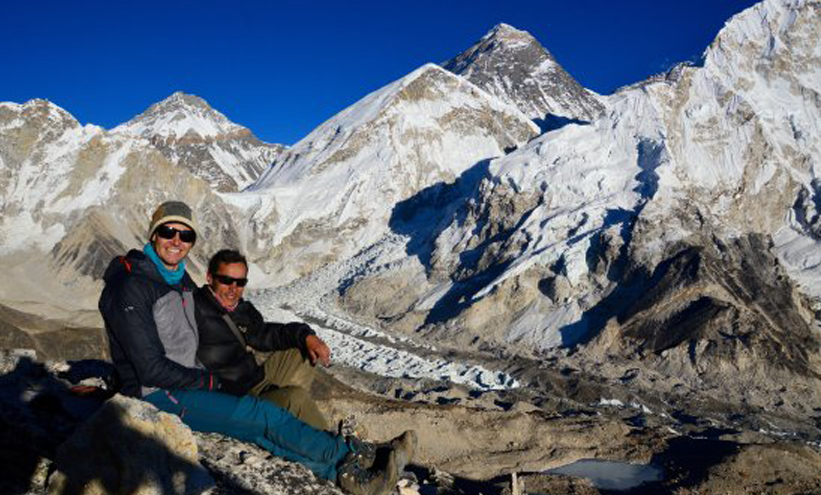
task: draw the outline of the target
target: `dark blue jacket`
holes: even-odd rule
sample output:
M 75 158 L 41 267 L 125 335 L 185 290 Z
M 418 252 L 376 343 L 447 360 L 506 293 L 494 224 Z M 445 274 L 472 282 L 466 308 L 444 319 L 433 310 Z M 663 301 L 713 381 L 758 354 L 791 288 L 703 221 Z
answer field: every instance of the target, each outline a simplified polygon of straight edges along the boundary
M 196 287 L 187 272 L 179 285 L 173 286 L 166 283 L 151 260 L 142 251 L 132 250 L 125 256 L 113 259 L 104 276 L 105 286 L 99 302 L 99 309 L 104 319 L 112 360 L 122 382 L 122 394 L 142 397 L 158 389 L 217 389 L 217 379 L 197 362 L 198 335 L 192 290 Z

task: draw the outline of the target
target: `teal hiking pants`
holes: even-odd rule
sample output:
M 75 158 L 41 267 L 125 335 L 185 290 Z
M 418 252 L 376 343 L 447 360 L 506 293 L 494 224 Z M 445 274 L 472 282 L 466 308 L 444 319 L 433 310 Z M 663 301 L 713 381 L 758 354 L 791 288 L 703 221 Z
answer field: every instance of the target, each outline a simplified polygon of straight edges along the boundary
M 162 411 L 177 415 L 193 430 L 203 432 L 214 432 L 256 444 L 275 455 L 304 465 L 320 477 L 334 481 L 337 477 L 337 468 L 350 450 L 343 437 L 317 430 L 297 419 L 287 411 L 267 401 L 250 396 L 238 397 L 221 393 L 196 390 L 159 390 L 142 398 Z

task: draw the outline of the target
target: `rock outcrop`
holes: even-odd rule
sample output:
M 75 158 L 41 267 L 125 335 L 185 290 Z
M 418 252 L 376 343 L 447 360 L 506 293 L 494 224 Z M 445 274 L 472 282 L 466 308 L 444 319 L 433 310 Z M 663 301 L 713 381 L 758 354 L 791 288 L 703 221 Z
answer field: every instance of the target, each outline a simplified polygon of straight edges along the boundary
M 456 494 L 499 493 L 510 488 L 510 473 L 521 473 L 525 493 L 575 490 L 593 495 L 601 492 L 585 480 L 557 475 L 533 474 L 590 457 L 646 465 L 662 472 L 662 478 L 624 493 L 744 493 L 749 487 L 766 487 L 774 493 L 813 493 L 821 487 L 815 474 L 821 466 L 821 456 L 805 443 L 759 432 L 716 428 L 716 422 L 698 426 L 691 418 L 676 418 L 612 401 L 607 405 L 579 402 L 555 387 L 555 395 L 544 396 L 537 387 L 476 395 L 446 384 L 416 395 L 412 402 L 385 397 L 419 385 L 417 380 L 379 378 L 349 370 L 340 370 L 348 386 L 321 372 L 313 391 L 326 414 L 335 420 L 353 417 L 359 421 L 357 431 L 367 439 L 385 439 L 406 428 L 415 428 L 420 434 L 418 456 L 404 477 L 400 493 Z M 342 494 L 331 482 L 319 480 L 303 466 L 277 458 L 261 448 L 216 434 L 191 433 L 176 417 L 161 413 L 146 403 L 116 395 L 104 402 L 101 395 L 79 395 L 67 388 L 74 382 L 106 388 L 110 367 L 101 362 L 35 362 L 29 351 L 0 355 L 0 492 L 23 495 L 122 494 L 284 495 L 293 493 Z M 606 389 L 578 376 L 556 373 L 554 380 L 567 380 L 567 392 L 576 387 L 575 396 L 599 397 Z
M 54 461 L 56 471 L 49 480 L 48 494 L 55 495 L 70 493 L 80 495 L 198 495 L 215 484 L 207 471 L 200 465 L 196 440 L 190 429 L 176 416 L 161 412 L 146 402 L 117 395 L 106 401 L 102 407 L 80 425 L 67 440 L 58 447 Z

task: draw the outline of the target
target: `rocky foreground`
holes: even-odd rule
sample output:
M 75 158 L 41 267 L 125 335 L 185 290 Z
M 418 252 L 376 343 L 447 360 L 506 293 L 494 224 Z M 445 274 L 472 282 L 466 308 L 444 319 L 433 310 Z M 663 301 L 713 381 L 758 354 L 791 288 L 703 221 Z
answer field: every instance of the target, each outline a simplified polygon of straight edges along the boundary
M 651 465 L 661 474 L 656 479 L 617 493 L 730 494 L 767 493 L 778 494 L 821 493 L 821 455 L 819 445 L 800 437 L 778 436 L 762 431 L 722 428 L 699 416 L 698 405 L 676 417 L 622 405 L 615 400 L 607 407 L 594 407 L 561 396 L 539 401 L 526 390 L 480 392 L 442 383 L 382 378 L 337 366 L 333 376 L 323 373 L 314 390 L 327 414 L 335 420 L 355 417 L 359 434 L 367 439 L 385 439 L 411 427 L 419 432 L 420 448 L 418 457 L 396 489 L 403 494 L 497 493 L 582 494 L 616 493 L 584 478 L 554 474 L 545 471 L 585 458 Z M 0 494 L 161 494 L 204 493 L 212 495 L 254 494 L 341 493 L 330 483 L 317 479 L 303 467 L 275 458 L 260 448 L 217 435 L 193 433 L 175 417 L 160 413 L 147 404 L 117 395 L 104 403 L 93 394 L 80 397 L 71 389 L 72 367 L 64 362 L 38 363 L 31 354 L 6 352 L 0 363 Z M 105 382 L 94 378 L 79 383 L 105 387 Z M 578 388 L 596 386 L 574 378 Z

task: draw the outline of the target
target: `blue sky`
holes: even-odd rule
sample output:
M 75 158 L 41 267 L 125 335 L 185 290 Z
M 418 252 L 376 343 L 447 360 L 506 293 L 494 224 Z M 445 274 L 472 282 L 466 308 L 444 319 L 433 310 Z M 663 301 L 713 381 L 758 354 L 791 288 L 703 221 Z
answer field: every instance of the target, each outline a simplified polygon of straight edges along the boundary
M 130 119 L 177 90 L 201 96 L 231 120 L 245 126 L 265 141 L 292 144 L 343 108 L 427 62 L 442 62 L 465 50 L 496 24 L 504 22 L 532 33 L 582 85 L 604 94 L 670 67 L 674 63 L 699 57 L 728 18 L 756 2 L 733 0 L 645 1 L 632 0 L 448 1 L 382 2 L 370 1 L 329 2 L 321 1 L 140 1 L 96 0 L 56 1 L 30 0 L 2 3 L 0 101 L 24 102 L 32 98 L 48 98 L 74 115 L 79 121 L 110 128 Z

